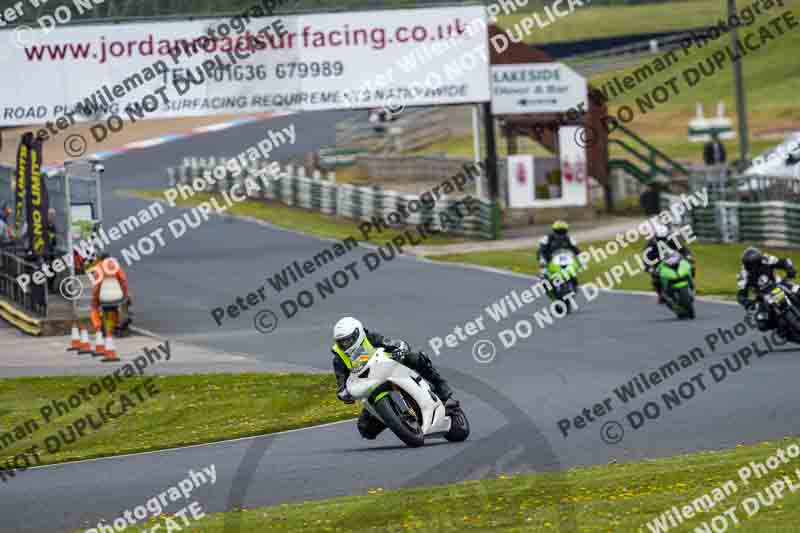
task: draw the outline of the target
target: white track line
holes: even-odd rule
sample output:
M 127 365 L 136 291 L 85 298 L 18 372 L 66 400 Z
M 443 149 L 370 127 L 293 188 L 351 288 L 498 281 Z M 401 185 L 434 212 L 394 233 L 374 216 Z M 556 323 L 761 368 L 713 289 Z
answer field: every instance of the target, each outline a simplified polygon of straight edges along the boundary
M 356 418 L 351 418 L 345 420 L 283 431 L 217 441 L 163 449 L 121 454 L 110 456 L 64 462 L 60 463 L 36 466 L 28 468 L 23 470 L 17 469 L 17 472 L 23 472 L 29 470 L 68 466 L 83 463 L 108 460 L 114 460 L 122 458 L 156 454 L 201 447 L 205 447 L 241 441 L 261 438 L 278 436 L 307 430 L 324 428 L 356 420 Z
M 530 280 L 540 280 L 538 276 L 510 271 L 486 266 L 466 263 L 434 260 L 424 257 L 417 256 L 417 260 L 430 264 L 449 265 L 498 274 Z M 656 297 L 655 293 L 648 291 L 635 290 L 615 289 L 610 290 L 606 289 L 599 289 L 603 292 L 644 296 L 648 296 L 654 298 Z M 717 297 L 705 296 L 697 296 L 695 300 L 718 304 L 739 306 L 737 302 L 723 300 Z

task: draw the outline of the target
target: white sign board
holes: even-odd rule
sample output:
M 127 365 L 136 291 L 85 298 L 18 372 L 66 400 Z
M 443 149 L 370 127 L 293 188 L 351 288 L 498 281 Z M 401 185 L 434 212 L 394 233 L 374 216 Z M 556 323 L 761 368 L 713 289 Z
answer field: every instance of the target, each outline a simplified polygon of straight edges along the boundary
M 535 199 L 535 184 L 534 159 L 532 155 L 515 155 L 507 157 L 508 187 L 508 206 L 514 208 L 518 208 L 533 207 Z
M 0 125 L 39 124 L 65 117 L 80 102 L 93 102 L 128 121 L 126 106 L 141 105 L 147 118 L 258 112 L 293 111 L 380 107 L 386 104 L 412 106 L 481 102 L 490 100 L 488 53 L 485 9 L 481 6 L 317 14 L 253 19 L 240 31 L 231 28 L 229 19 L 85 26 L 61 25 L 48 32 L 38 29 L 27 33 L 24 48 L 8 45 L 15 40 L 11 30 L 0 30 L 5 77 L 0 85 Z M 205 62 L 213 66 L 209 72 L 200 67 Z M 175 52 L 188 46 L 190 54 Z
M 530 64 L 504 65 L 492 66 L 492 110 L 495 115 L 533 113 L 564 112 L 570 109 L 587 109 L 587 80 L 563 63 L 532 63 Z
M 577 141 L 579 127 L 560 127 L 559 132 L 559 168 L 552 170 L 560 170 L 560 181 L 555 174 L 556 182 L 550 181 L 551 172 L 547 169 L 553 167 L 544 160 L 536 161 L 532 155 L 522 155 L 508 156 L 507 173 L 508 205 L 513 208 L 529 208 L 533 207 L 546 208 L 588 205 L 588 180 L 585 150 Z M 543 190 L 537 199 L 537 185 Z M 535 176 L 539 172 L 539 179 Z
M 562 191 L 561 205 L 580 206 L 587 205 L 588 189 L 588 183 L 586 149 L 577 139 L 580 135 L 582 127 L 559 127 L 559 153 L 561 169 Z

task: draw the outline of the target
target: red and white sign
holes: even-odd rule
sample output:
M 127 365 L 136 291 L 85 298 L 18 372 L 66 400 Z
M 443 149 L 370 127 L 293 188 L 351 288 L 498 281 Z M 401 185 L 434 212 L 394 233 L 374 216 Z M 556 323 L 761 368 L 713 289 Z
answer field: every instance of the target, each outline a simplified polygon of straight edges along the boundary
M 562 198 L 556 201 L 562 202 L 558 205 L 566 205 L 581 206 L 587 204 L 587 197 L 588 183 L 586 149 L 578 141 L 582 127 L 567 126 L 559 128 L 559 152 L 562 181 Z
M 535 197 L 535 186 L 534 159 L 532 155 L 514 155 L 507 157 L 508 181 L 508 201 L 509 207 L 516 208 L 530 207 L 534 205 Z

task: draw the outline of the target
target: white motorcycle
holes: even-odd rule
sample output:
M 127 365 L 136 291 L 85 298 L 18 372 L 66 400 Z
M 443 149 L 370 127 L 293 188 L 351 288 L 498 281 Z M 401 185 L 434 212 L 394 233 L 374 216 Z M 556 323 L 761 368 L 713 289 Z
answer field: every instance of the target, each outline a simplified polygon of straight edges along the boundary
M 352 368 L 346 384 L 347 391 L 353 398 L 362 402 L 363 408 L 380 420 L 399 438 L 410 447 L 422 446 L 426 437 L 442 437 L 453 442 L 465 441 L 470 434 L 469 422 L 460 407 L 446 407 L 433 391 L 429 383 L 413 370 L 397 362 L 382 348 L 374 349 L 371 354 L 363 347 L 362 350 L 351 356 Z

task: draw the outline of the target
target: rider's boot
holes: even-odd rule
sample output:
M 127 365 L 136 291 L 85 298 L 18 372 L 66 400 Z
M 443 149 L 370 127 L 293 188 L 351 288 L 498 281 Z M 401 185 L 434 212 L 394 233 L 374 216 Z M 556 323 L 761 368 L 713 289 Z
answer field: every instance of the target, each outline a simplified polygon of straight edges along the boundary
M 452 390 L 445 380 L 433 366 L 431 361 L 424 353 L 419 352 L 419 363 L 416 369 L 421 376 L 433 386 L 434 392 L 445 404 L 453 394 Z
M 651 274 L 651 280 L 652 286 L 657 295 L 658 299 L 658 304 L 666 304 L 662 294 L 662 288 L 660 280 L 655 272 Z

